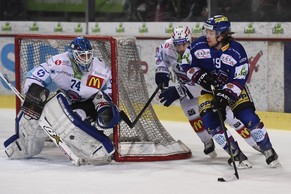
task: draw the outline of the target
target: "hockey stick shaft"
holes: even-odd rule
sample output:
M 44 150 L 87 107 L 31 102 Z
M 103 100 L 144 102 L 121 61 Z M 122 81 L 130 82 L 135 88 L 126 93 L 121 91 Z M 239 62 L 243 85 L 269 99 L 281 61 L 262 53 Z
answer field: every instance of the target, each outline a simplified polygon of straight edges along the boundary
M 218 106 L 217 111 L 219 118 L 221 126 L 223 130 L 226 141 L 228 148 L 229 154 L 230 154 L 233 165 L 233 166 L 235 173 L 236 178 L 239 179 L 239 175 L 237 169 L 234 159 L 234 156 L 232 151 L 230 142 L 228 138 L 227 132 L 227 128 L 225 127 L 224 122 L 223 116 L 219 107 Z M 212 91 L 213 95 L 214 100 L 216 96 L 215 88 L 211 85 L 211 86 Z
M 120 112 L 120 116 L 125 123 L 131 128 L 133 128 L 143 114 L 150 104 L 160 89 L 162 89 L 163 85 L 164 84 L 159 84 L 151 96 L 142 109 L 133 122 L 131 122 L 131 121 L 127 115 L 122 109 Z
M 6 76 L 3 75 L 1 71 L 0 73 L 0 76 L 10 88 L 15 94 L 22 102 L 24 101 L 24 97 L 11 83 L 6 77 Z

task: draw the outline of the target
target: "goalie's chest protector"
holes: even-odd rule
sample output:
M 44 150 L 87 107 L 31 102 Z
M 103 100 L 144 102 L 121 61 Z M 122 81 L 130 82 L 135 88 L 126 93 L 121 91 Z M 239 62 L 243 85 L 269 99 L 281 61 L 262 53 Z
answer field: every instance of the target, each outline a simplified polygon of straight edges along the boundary
M 74 76 L 73 68 L 69 65 L 59 66 L 62 70 L 57 71 L 63 73 L 51 75 L 53 82 L 61 89 L 65 91 L 68 97 L 75 101 L 81 101 L 85 100 L 89 98 L 94 94 L 95 94 L 100 90 L 102 90 L 104 86 L 108 83 L 111 77 L 111 71 L 107 68 L 105 64 L 101 62 L 97 59 L 94 59 L 92 65 L 89 72 L 84 72 L 83 77 Z
M 82 78 L 81 83 L 82 83 L 81 96 L 88 98 L 95 94 L 100 90 L 104 90 L 109 84 L 111 88 L 111 84 L 109 81 L 111 78 L 111 72 L 104 63 L 100 62 L 98 59 L 94 59 L 92 66 L 92 68 L 90 68 L 90 71 L 85 73 Z

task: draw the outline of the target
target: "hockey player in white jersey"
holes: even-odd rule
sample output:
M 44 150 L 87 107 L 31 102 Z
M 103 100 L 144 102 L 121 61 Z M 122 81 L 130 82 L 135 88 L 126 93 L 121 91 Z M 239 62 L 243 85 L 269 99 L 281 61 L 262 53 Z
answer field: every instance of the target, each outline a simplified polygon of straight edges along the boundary
M 204 145 L 204 153 L 212 158 L 216 158 L 215 145 L 211 137 L 203 126 L 199 114 L 197 101 L 201 91 L 201 87 L 197 84 L 193 85 L 189 85 L 189 80 L 186 73 L 189 68 L 192 61 L 190 51 L 188 47 L 191 41 L 191 30 L 186 26 L 180 26 L 173 29 L 172 37 L 162 43 L 159 48 L 156 54 L 156 68 L 155 81 L 157 85 L 163 83 L 165 89 L 168 87 L 170 78 L 170 69 L 172 69 L 179 83 L 178 85 L 169 88 L 160 95 L 161 101 L 165 106 L 170 106 L 172 102 L 179 98 L 181 107 L 184 113 L 188 119 L 190 124 Z M 234 118 L 232 111 L 228 108 L 226 119 L 226 123 L 237 131 L 245 140 L 250 146 L 259 151 L 259 148 L 244 126 L 238 119 Z M 178 98 L 172 97 L 173 93 L 179 94 Z M 171 91 L 176 90 L 177 92 Z
M 103 61 L 97 58 L 93 57 L 93 51 L 89 40 L 85 37 L 80 36 L 73 39 L 69 46 L 68 51 L 51 57 L 48 61 L 41 64 L 28 72 L 24 87 L 24 92 L 33 99 L 42 99 L 41 94 L 32 94 L 40 88 L 46 88 L 54 83 L 58 89 L 58 93 L 45 104 L 41 115 L 39 119 L 29 119 L 24 107 L 16 117 L 16 133 L 4 143 L 5 147 L 5 151 L 9 158 L 28 158 L 36 155 L 40 153 L 44 146 L 44 140 L 49 136 L 69 158 L 75 165 L 88 164 L 103 164 L 111 161 L 111 157 L 115 150 L 111 140 L 102 131 L 95 128 L 93 123 L 97 123 L 98 127 L 105 129 L 114 127 L 120 121 L 118 109 L 111 100 L 111 71 Z

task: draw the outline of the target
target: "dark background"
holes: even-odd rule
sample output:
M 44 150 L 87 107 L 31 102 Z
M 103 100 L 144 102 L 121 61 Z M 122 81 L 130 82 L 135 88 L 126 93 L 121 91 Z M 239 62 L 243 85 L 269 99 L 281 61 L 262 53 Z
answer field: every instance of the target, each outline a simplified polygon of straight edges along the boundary
M 227 15 L 231 21 L 270 21 L 287 22 L 291 21 L 291 0 L 56 0 L 52 1 L 46 0 L 0 0 L 0 20 L 5 21 L 84 21 L 87 12 L 89 21 L 115 22 L 130 21 L 204 21 L 210 16 L 218 14 Z

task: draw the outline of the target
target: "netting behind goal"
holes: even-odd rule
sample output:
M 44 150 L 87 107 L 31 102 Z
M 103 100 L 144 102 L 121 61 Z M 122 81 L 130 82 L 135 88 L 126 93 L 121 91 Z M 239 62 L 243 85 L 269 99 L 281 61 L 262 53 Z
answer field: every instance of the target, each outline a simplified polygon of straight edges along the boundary
M 130 37 L 116 38 L 104 36 L 100 37 L 96 36 L 87 36 L 91 43 L 94 50 L 94 56 L 102 59 L 112 68 L 112 73 L 113 101 L 118 105 L 120 110 L 124 110 L 129 117 L 134 120 L 149 98 L 149 96 L 141 66 L 141 62 L 139 56 L 134 37 Z M 122 121 L 120 124 L 113 129 L 105 130 L 104 133 L 112 138 L 116 148 L 115 161 L 149 161 L 168 160 L 190 158 L 191 152 L 188 147 L 178 140 L 176 141 L 167 131 L 159 121 L 152 107 L 150 105 L 133 128 L 128 127 L 126 123 Z M 22 93 L 26 74 L 26 73 L 34 67 L 47 60 L 54 55 L 66 51 L 70 42 L 75 36 L 47 35 L 18 35 L 15 39 L 15 63 L 16 87 Z M 50 89 L 53 95 L 56 88 L 52 85 Z M 17 111 L 21 107 L 20 100 L 17 103 Z

